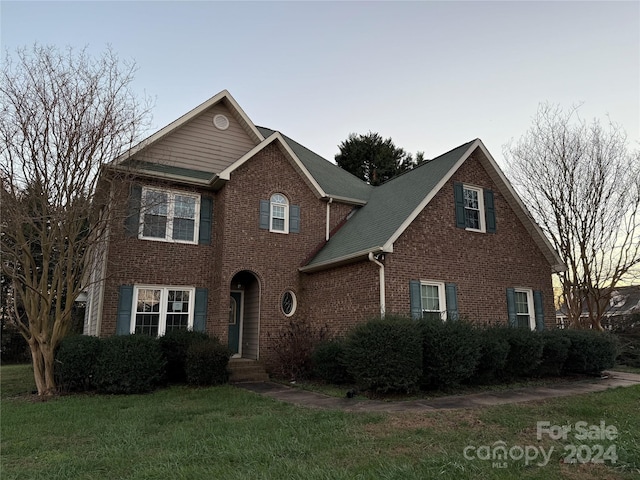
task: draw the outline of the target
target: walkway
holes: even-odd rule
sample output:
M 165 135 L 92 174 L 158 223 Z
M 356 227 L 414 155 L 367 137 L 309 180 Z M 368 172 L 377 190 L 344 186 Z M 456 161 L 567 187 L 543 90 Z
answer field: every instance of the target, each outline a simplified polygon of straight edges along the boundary
M 280 401 L 306 407 L 325 409 L 335 409 L 358 412 L 410 412 L 470 408 L 533 401 L 601 391 L 618 387 L 626 387 L 640 384 L 640 374 L 613 371 L 605 373 L 607 377 L 542 387 L 530 387 L 501 391 L 495 391 L 407 401 L 386 401 L 370 400 L 363 397 L 345 398 L 332 397 L 319 393 L 302 390 L 271 382 L 240 383 L 236 386 Z

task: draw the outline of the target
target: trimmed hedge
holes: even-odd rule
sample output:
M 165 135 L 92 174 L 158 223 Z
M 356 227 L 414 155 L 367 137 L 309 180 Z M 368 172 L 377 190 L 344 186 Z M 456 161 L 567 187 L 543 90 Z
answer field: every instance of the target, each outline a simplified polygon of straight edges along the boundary
M 541 361 L 536 373 L 539 376 L 557 376 L 561 375 L 566 360 L 568 356 L 571 345 L 571 340 L 565 335 L 563 330 L 550 330 L 539 333 L 543 341 L 543 351 Z
M 102 348 L 96 363 L 95 375 L 97 391 L 104 393 L 121 394 L 144 393 L 154 390 L 162 380 L 164 372 L 165 361 L 157 339 L 144 335 L 130 335 L 126 336 L 114 336 L 102 340 Z
M 357 326 L 351 331 L 346 340 L 345 357 L 349 372 L 361 389 L 377 392 L 403 391 L 408 392 L 416 389 L 422 373 L 422 344 L 419 327 L 416 322 L 406 318 L 398 317 L 392 318 L 388 317 L 384 319 L 375 319 Z
M 600 374 L 604 369 L 614 367 L 618 348 L 616 337 L 606 332 L 600 332 L 589 330 L 573 330 L 569 329 L 562 332 L 571 342 L 567 358 L 564 364 L 563 373 L 594 374 Z
M 333 339 L 322 343 L 317 346 L 313 352 L 312 357 L 312 372 L 315 376 L 328 383 L 339 384 L 353 383 L 353 379 L 348 371 L 345 359 L 345 346 L 346 344 L 344 339 Z
M 209 339 L 208 335 L 202 332 L 183 330 L 176 330 L 168 333 L 158 339 L 160 347 L 166 362 L 165 373 L 165 378 L 168 383 L 187 383 L 186 365 L 187 353 L 190 346 L 195 342 L 201 341 Z
M 227 367 L 231 353 L 227 347 L 221 344 L 217 338 L 209 338 L 204 340 L 196 341 L 189 346 L 186 355 L 185 369 L 187 382 L 191 385 L 202 386 L 222 384 L 228 382 L 228 374 Z
M 481 341 L 478 330 L 465 321 L 444 321 L 438 320 L 422 320 L 418 321 L 422 339 L 423 373 L 420 382 L 421 388 L 427 389 L 458 385 L 470 379 L 474 374 L 482 353 L 481 348 Z
M 91 336 L 79 335 L 71 335 L 62 340 L 56 352 L 54 369 L 56 380 L 59 390 L 67 392 L 80 391 L 87 391 L 95 388 L 96 370 L 97 361 L 101 354 L 102 342 L 99 338 Z
M 510 345 L 508 341 L 499 334 L 495 334 L 497 330 L 506 327 L 494 327 L 479 328 L 478 334 L 480 343 L 480 356 L 478 360 L 476 371 L 470 382 L 476 384 L 489 384 L 494 383 L 504 376 L 503 373 L 507 360 L 510 349 Z
M 542 360 L 543 351 L 544 345 L 543 340 L 537 332 L 524 328 L 505 327 L 493 327 L 493 334 L 498 338 L 509 342 L 509 352 L 502 372 L 498 371 L 497 375 L 505 380 L 516 377 L 525 377 L 534 375 Z

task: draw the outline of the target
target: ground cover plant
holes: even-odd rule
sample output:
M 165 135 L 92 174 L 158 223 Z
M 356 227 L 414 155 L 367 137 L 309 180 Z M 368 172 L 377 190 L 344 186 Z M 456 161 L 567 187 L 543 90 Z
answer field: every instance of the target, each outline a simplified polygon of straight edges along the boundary
M 143 395 L 66 394 L 44 402 L 27 393 L 33 388 L 33 378 L 28 366 L 3 366 L 0 371 L 2 399 L 1 446 L 1 468 L 3 480 L 31 479 L 35 480 L 124 478 L 131 479 L 173 478 L 276 479 L 477 479 L 632 479 L 640 476 L 640 417 L 637 410 L 640 386 L 540 402 L 454 411 L 428 411 L 417 413 L 351 413 L 304 408 L 280 403 L 228 385 L 194 389 L 178 385 Z M 536 438 L 536 424 L 539 420 L 561 425 L 583 421 L 597 426 L 602 420 L 618 429 L 617 448 L 617 463 L 563 464 L 565 441 Z M 523 460 L 510 462 L 502 469 L 488 461 L 465 458 L 464 448 L 491 445 L 498 440 L 510 445 L 556 447 L 546 466 L 525 465 Z

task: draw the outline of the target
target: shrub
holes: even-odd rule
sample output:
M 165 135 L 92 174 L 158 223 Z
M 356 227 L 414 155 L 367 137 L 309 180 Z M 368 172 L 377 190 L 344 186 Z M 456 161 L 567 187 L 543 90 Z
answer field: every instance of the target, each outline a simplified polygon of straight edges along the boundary
M 562 370 L 567 373 L 577 373 L 598 374 L 605 369 L 614 367 L 617 354 L 617 342 L 615 336 L 605 332 L 600 332 L 589 330 L 575 330 L 569 329 L 563 331 L 563 335 L 571 341 L 568 355 Z
M 543 350 L 541 362 L 536 373 L 540 376 L 559 376 L 562 372 L 564 364 L 568 356 L 571 344 L 571 340 L 564 334 L 564 330 L 548 330 L 539 334 L 543 341 Z
M 422 338 L 423 373 L 420 383 L 422 388 L 436 388 L 446 386 L 454 386 L 468 380 L 474 373 L 481 355 L 481 343 L 478 330 L 474 329 L 469 323 L 462 321 L 450 321 L 444 322 L 439 319 L 433 320 L 422 320 L 418 322 Z
M 345 339 L 333 339 L 319 344 L 312 353 L 312 369 L 315 376 L 329 383 L 338 384 L 353 383 L 353 378 L 349 374 L 347 368 L 347 364 L 345 360 Z
M 191 385 L 201 386 L 222 384 L 228 382 L 228 374 L 227 367 L 231 353 L 227 347 L 221 344 L 217 338 L 210 338 L 193 342 L 188 348 L 186 355 L 186 360 L 185 369 L 187 382 Z
M 480 355 L 475 373 L 470 380 L 472 383 L 483 384 L 487 384 L 492 383 L 504 377 L 504 371 L 510 348 L 509 342 L 495 331 L 505 327 L 488 327 L 479 330 L 480 351 Z
M 27 363 L 31 361 L 30 349 L 27 342 L 18 329 L 12 322 L 2 318 L 0 321 L 0 361 L 2 364 L 19 363 Z
M 63 391 L 87 391 L 95 388 L 95 371 L 102 344 L 101 340 L 97 337 L 81 335 L 71 335 L 62 340 L 56 352 L 54 370 L 57 384 L 59 389 Z
M 619 348 L 616 363 L 638 368 L 640 368 L 640 314 L 634 314 L 616 320 L 612 326 L 618 340 Z
M 422 372 L 422 349 L 420 332 L 416 322 L 405 318 L 388 318 L 372 320 L 357 326 L 349 333 L 346 341 L 345 356 L 349 371 L 360 388 L 377 392 L 402 391 L 409 392 L 416 388 Z
M 544 345 L 542 339 L 538 333 L 525 328 L 517 328 L 506 326 L 492 328 L 492 334 L 498 338 L 507 341 L 509 345 L 509 352 L 502 372 L 496 372 L 497 375 L 503 379 L 509 379 L 515 377 L 524 377 L 535 374 L 536 370 L 541 363 Z
M 312 372 L 312 362 L 311 358 L 314 348 L 328 338 L 328 331 L 326 326 L 315 325 L 305 320 L 296 320 L 292 319 L 272 337 L 273 341 L 273 353 L 275 357 L 274 374 L 290 380 L 297 380 L 306 378 Z
M 168 333 L 158 339 L 160 347 L 166 362 L 165 373 L 166 381 L 170 383 L 186 383 L 187 379 L 185 368 L 188 348 L 195 342 L 205 340 L 209 338 L 207 334 L 200 332 L 181 330 L 176 330 Z
M 141 393 L 152 391 L 162 379 L 164 374 L 164 359 L 157 339 L 144 335 L 129 335 L 127 336 L 115 336 L 107 338 L 102 341 L 102 347 L 96 363 L 95 377 L 97 390 L 104 393 L 124 394 Z

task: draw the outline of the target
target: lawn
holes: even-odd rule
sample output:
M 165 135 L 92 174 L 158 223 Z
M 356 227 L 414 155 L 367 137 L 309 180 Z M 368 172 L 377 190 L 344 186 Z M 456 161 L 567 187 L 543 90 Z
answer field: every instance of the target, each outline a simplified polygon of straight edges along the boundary
M 1 479 L 389 479 L 470 478 L 493 479 L 552 479 L 556 478 L 605 479 L 631 479 L 640 476 L 640 386 L 535 403 L 456 411 L 433 411 L 416 414 L 376 414 L 313 410 L 280 403 L 231 386 L 196 389 L 174 387 L 146 395 L 118 396 L 88 395 L 62 396 L 43 403 L 24 393 L 32 389 L 29 366 L 4 366 L 0 369 L 2 393 L 1 416 Z M 551 426 L 586 422 L 588 426 L 615 426 L 619 435 L 614 439 L 576 441 L 574 429 L 566 440 L 536 439 L 537 421 L 548 421 Z M 541 467 L 542 457 L 527 463 L 524 458 L 502 462 L 480 459 L 488 447 L 502 440 L 517 458 L 520 451 L 554 448 L 548 463 Z M 611 454 L 613 444 L 618 458 L 614 465 L 606 454 L 603 463 L 560 463 L 574 445 L 580 459 L 585 460 L 598 453 L 597 443 Z

